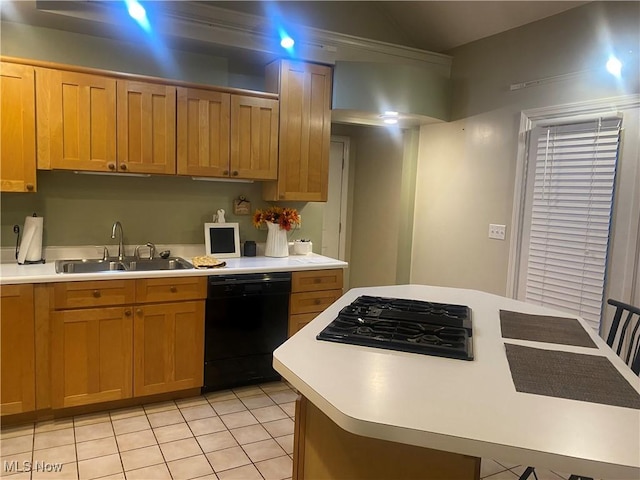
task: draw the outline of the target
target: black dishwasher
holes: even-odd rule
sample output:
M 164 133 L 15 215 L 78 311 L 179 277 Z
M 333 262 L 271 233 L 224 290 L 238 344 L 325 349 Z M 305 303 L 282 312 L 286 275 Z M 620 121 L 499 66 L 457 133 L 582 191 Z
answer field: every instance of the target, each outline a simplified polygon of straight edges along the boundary
M 273 351 L 287 339 L 288 325 L 289 297 L 291 289 L 291 272 L 276 272 L 272 273 L 209 276 L 205 320 L 205 356 L 203 392 L 281 379 L 279 375 L 272 367 Z

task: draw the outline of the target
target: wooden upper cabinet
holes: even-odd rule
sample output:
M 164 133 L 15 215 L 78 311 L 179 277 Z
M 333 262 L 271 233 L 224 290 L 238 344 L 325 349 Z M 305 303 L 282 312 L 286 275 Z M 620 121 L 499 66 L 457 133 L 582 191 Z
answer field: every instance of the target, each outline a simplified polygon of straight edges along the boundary
M 118 80 L 118 170 L 122 172 L 170 174 L 176 173 L 176 88 L 168 85 Z
M 275 100 L 237 95 L 231 95 L 231 154 L 230 169 L 232 177 L 247 178 L 258 180 L 277 180 L 278 150 L 278 142 L 279 102 Z
M 268 90 L 278 92 L 280 97 L 279 162 L 277 182 L 268 182 L 263 185 L 263 196 L 265 200 L 327 201 L 331 118 L 332 68 L 327 66 L 287 60 L 279 60 L 267 66 L 266 75 Z
M 177 173 L 183 175 L 223 177 L 229 177 L 229 160 L 230 94 L 212 91 L 178 87 L 177 95 Z
M 117 80 L 117 112 L 118 138 L 117 167 L 120 172 L 159 174 L 176 174 L 176 151 L 175 147 L 176 131 L 176 88 L 172 86 L 122 80 Z
M 30 66 L 0 62 L 0 192 L 32 192 L 36 190 L 35 84 L 34 79 L 34 68 Z
M 35 347 L 34 292 L 33 285 L 3 285 L 0 291 L 0 336 L 1 340 L 0 353 L 0 415 L 24 413 L 35 410 Z
M 59 70 L 36 68 L 37 141 L 38 145 L 38 168 L 47 169 L 66 169 L 92 171 L 114 171 L 116 163 L 116 79 L 95 75 Z

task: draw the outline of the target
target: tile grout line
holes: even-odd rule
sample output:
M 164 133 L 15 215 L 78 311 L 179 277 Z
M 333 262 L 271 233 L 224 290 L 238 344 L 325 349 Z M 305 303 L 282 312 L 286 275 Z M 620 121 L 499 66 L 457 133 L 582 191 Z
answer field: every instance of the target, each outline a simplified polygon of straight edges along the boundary
M 276 437 L 263 426 L 267 423 L 283 420 L 292 420 L 288 414 L 270 395 L 268 391 L 262 389 L 260 385 L 257 385 L 258 392 L 254 395 L 248 395 L 244 397 L 240 397 L 232 390 L 228 390 L 233 397 L 226 400 L 219 400 L 221 401 L 235 400 L 240 401 L 243 407 L 243 411 L 248 412 L 257 423 L 251 425 L 260 425 L 267 433 L 268 439 L 275 441 L 279 448 L 284 449 L 276 439 L 287 436 L 288 434 Z M 279 411 L 284 414 L 284 418 L 272 420 L 264 422 L 260 421 L 247 406 L 242 399 L 243 398 L 264 395 L 274 404 L 266 407 L 277 406 Z M 175 408 L 179 410 L 180 415 L 187 425 L 192 436 L 191 436 L 196 442 L 201 453 L 183 458 L 188 458 L 202 454 L 204 455 L 213 471 L 213 467 L 202 447 L 198 441 L 198 438 L 183 413 L 179 405 L 173 400 L 171 400 Z M 126 473 L 124 463 L 122 457 L 122 452 L 118 443 L 114 425 L 114 421 L 110 411 L 107 412 L 109 424 L 110 425 L 114 441 L 116 445 L 116 452 L 119 456 L 120 463 L 122 470 L 122 474 L 126 477 Z M 73 445 L 74 445 L 76 469 L 76 479 L 80 479 L 80 473 L 79 464 L 80 460 L 78 454 L 78 443 L 76 433 L 76 417 L 69 417 L 72 423 Z M 162 450 L 154 428 L 149 419 L 149 412 L 145 409 L 144 404 L 141 406 L 144 416 L 148 423 L 161 454 L 162 458 L 171 478 L 174 478 L 169 469 L 167 460 Z M 233 437 L 233 434 L 224 422 L 221 417 L 215 409 L 211 400 L 202 394 L 203 402 L 203 406 L 205 403 L 212 409 L 215 414 L 213 417 L 203 417 L 206 418 L 219 418 L 224 426 L 226 432 L 229 432 Z M 257 469 L 255 462 L 249 457 L 247 450 L 245 450 L 244 445 L 249 445 L 267 440 L 267 439 L 248 442 L 243 445 L 238 442 L 234 439 L 238 444 L 243 452 L 251 462 L 248 464 L 254 466 L 261 476 L 264 477 L 261 472 Z M 33 431 L 33 435 L 31 445 L 31 459 L 35 454 L 35 440 L 36 434 L 35 429 L 37 422 L 32 423 Z M 283 391 L 293 391 L 288 384 L 286 387 L 273 391 L 272 393 Z M 106 454 L 90 458 L 92 459 L 99 458 L 111 455 L 112 454 Z M 130 450 L 133 451 L 148 447 L 139 447 Z M 282 457 L 291 457 L 286 451 Z M 89 423 L 88 425 L 94 425 L 107 422 Z M 100 477 L 96 477 L 96 480 L 100 478 L 104 478 L 105 476 Z M 221 472 L 226 471 L 231 469 L 221 470 Z M 183 408 L 189 408 L 187 405 Z M 238 412 L 229 412 L 232 413 L 240 413 Z M 278 458 L 281 456 L 271 457 Z M 263 461 L 271 460 L 270 458 Z M 241 466 L 232 468 L 240 468 Z M 172 407 L 169 411 L 174 409 Z M 178 439 L 178 441 L 183 439 Z M 214 469 L 214 474 L 216 474 Z M 136 433 L 134 432 L 127 433 Z

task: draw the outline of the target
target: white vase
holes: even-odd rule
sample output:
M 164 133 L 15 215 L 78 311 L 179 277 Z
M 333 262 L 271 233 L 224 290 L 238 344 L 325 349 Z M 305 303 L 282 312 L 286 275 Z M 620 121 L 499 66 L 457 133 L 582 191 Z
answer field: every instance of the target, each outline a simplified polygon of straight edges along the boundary
M 265 250 L 265 256 L 272 257 L 289 257 L 288 242 L 286 230 L 282 229 L 279 224 L 267 222 L 268 232 Z

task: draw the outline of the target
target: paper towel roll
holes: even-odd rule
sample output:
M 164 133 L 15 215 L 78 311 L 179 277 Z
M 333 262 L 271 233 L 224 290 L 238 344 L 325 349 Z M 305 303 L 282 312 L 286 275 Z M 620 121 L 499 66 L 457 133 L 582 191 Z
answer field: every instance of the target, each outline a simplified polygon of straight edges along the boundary
M 43 217 L 36 217 L 30 216 L 25 218 L 25 220 L 22 239 L 18 256 L 18 263 L 22 265 L 25 261 L 38 261 L 42 259 L 42 248 L 43 226 Z

